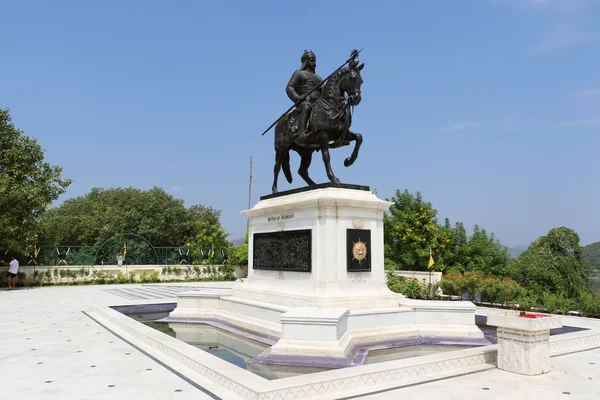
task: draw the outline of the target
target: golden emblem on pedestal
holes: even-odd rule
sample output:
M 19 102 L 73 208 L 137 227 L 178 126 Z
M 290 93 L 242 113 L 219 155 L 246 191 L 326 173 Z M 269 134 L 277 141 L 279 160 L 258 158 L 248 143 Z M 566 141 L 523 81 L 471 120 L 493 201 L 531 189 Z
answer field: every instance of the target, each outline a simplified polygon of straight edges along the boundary
M 354 243 L 353 244 L 352 252 L 354 259 L 358 260 L 359 262 L 365 259 L 367 255 L 367 250 L 366 243 L 362 242 L 359 238 L 359 241 Z

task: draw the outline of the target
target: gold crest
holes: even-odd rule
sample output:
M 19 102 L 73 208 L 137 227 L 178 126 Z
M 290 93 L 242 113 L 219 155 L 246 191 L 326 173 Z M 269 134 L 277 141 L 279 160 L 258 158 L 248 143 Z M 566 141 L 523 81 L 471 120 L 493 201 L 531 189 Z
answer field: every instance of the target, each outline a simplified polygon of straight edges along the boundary
M 365 243 L 359 240 L 358 242 L 354 243 L 352 251 L 354 259 L 358 260 L 359 262 L 365 259 L 367 255 L 367 248 Z

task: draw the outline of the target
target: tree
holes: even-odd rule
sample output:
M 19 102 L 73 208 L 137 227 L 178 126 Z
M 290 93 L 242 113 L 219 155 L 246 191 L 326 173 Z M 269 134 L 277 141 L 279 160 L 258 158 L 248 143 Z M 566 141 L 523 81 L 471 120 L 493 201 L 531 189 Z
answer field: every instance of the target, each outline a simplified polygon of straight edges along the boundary
M 11 118 L 8 109 L 0 109 L 0 248 L 8 249 L 16 253 L 23 254 L 29 253 L 35 244 L 40 218 L 47 209 L 66 189 L 71 184 L 71 180 L 61 178 L 62 168 L 57 166 L 52 166 L 44 161 L 44 151 L 34 138 L 26 136 L 11 123 Z
M 196 240 L 198 227 L 205 223 L 212 227 L 218 224 L 219 212 L 202 206 L 193 206 L 188 210 L 181 199 L 176 199 L 162 189 L 156 187 L 146 191 L 133 188 L 117 188 L 105 189 L 95 188 L 87 195 L 66 200 L 61 206 L 48 211 L 43 219 L 43 243 L 48 244 L 79 245 L 99 245 L 112 236 L 122 233 L 135 233 L 145 238 L 155 246 L 180 246 L 189 241 Z M 205 210 L 201 214 L 198 210 Z
M 215 209 L 211 207 L 207 207 L 202 205 L 194 205 L 189 208 L 194 225 L 200 222 L 206 222 L 212 225 L 219 225 L 220 223 L 221 211 Z M 193 228 L 197 230 L 197 227 Z
M 449 219 L 445 218 L 444 225 L 439 225 L 437 221 L 437 212 L 429 202 L 425 202 L 418 191 L 414 196 L 406 190 L 403 192 L 397 191 L 395 196 L 391 199 L 392 203 L 388 213 L 384 214 L 384 249 L 387 269 L 392 268 L 396 265 L 401 269 L 416 270 L 427 270 L 430 248 L 435 262 L 433 269 L 440 271 L 451 268 L 462 273 L 466 271 L 473 270 L 490 275 L 502 275 L 510 260 L 507 250 L 494 236 L 476 226 L 472 235 L 468 237 L 463 224 L 458 221 L 453 228 Z
M 513 279 L 524 284 L 530 291 L 540 293 L 547 292 L 576 299 L 582 294 L 590 291 L 591 287 L 590 278 L 590 271 L 583 258 L 577 233 L 571 229 L 564 227 L 551 229 L 546 236 L 542 236 L 532 243 L 526 251 L 520 254 L 510 267 L 509 272 Z
M 596 242 L 586 246 L 582 248 L 582 256 L 592 267 L 596 269 L 600 269 L 600 242 Z
M 510 261 L 510 256 L 507 248 L 500 243 L 495 237 L 493 233 L 488 235 L 485 229 L 480 229 L 478 225 L 475 225 L 472 235 L 465 242 L 464 237 L 464 226 L 457 224 L 456 230 L 455 249 L 455 257 L 452 259 L 454 268 L 461 272 L 472 271 L 480 272 L 486 275 L 504 276 Z
M 189 208 L 194 228 L 194 235 L 193 242 L 200 247 L 207 247 L 219 249 L 223 249 L 229 247 L 231 244 L 227 241 L 228 233 L 221 227 L 220 222 L 221 211 L 213 208 L 200 205 L 195 205 Z
M 208 221 L 202 221 L 197 223 L 196 238 L 192 241 L 191 246 L 199 246 L 203 248 L 208 248 L 223 249 L 229 247 L 231 244 L 227 241 L 228 233 L 221 227 L 219 223 L 215 224 Z
M 229 235 L 220 224 L 220 210 L 216 210 L 211 207 L 207 207 L 200 205 L 191 206 L 189 210 L 192 219 L 194 230 L 194 237 L 186 244 L 193 248 L 193 258 L 202 259 L 201 251 L 209 251 L 212 257 L 212 250 L 220 251 L 229 248 L 232 244 L 226 239 Z
M 437 212 L 429 202 L 424 202 L 419 191 L 414 196 L 406 190 L 401 193 L 398 189 L 395 196 L 390 200 L 392 204 L 388 213 L 384 214 L 384 229 L 385 257 L 391 260 L 405 270 L 427 270 L 430 248 L 435 249 L 439 248 L 440 237 L 436 218 Z M 437 267 L 443 267 L 443 260 L 439 259 L 435 261 Z

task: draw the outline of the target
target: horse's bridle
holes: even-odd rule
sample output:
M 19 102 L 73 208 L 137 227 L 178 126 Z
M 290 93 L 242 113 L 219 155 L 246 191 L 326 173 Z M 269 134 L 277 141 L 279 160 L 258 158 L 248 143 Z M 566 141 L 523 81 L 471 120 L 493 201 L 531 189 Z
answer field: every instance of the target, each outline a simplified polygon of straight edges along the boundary
M 360 91 L 358 90 L 351 91 L 353 92 L 348 91 L 348 96 L 345 100 L 345 102 L 347 106 L 350 113 L 351 118 L 352 117 L 354 110 L 355 105 L 351 104 L 351 100 L 357 95 L 360 95 Z M 344 78 L 347 79 L 348 75 L 349 73 L 350 75 L 351 71 L 349 71 Z

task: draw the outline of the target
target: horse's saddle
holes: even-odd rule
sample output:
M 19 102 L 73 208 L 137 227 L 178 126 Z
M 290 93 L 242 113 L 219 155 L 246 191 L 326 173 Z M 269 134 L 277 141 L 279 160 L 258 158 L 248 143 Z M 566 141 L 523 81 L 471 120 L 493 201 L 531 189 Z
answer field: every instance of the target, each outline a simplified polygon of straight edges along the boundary
M 295 139 L 297 135 L 299 130 L 298 123 L 298 112 L 297 110 L 293 110 L 292 112 L 288 114 L 288 122 L 289 132 L 291 132 L 291 135 L 293 139 Z M 312 112 L 314 111 L 314 107 L 312 111 L 311 109 L 311 115 L 308 119 L 307 126 L 307 130 L 312 133 L 311 130 L 312 126 L 311 122 L 312 116 Z
M 321 126 L 324 121 L 317 121 L 316 118 L 324 118 L 328 121 L 338 120 L 340 123 L 342 118 L 349 118 L 349 114 L 345 112 L 345 109 L 334 110 L 324 106 L 316 101 L 311 110 L 311 114 L 308 119 L 306 128 L 308 135 L 312 134 L 314 130 L 313 128 L 317 125 Z M 298 123 L 298 111 L 295 109 L 289 113 L 287 118 L 288 130 L 290 136 L 289 140 L 293 141 L 297 138 L 299 130 Z M 345 135 L 333 143 L 331 147 L 341 147 L 349 144 L 349 142 L 345 140 Z M 314 115 L 320 111 L 322 112 L 319 115 Z M 350 121 L 348 121 L 348 125 L 350 125 Z

